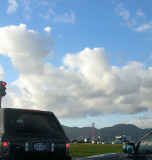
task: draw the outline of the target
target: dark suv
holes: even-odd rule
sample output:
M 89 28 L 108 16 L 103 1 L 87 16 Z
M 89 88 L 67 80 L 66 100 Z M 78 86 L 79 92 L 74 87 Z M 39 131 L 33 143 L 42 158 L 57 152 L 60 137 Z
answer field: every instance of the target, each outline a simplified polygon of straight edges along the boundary
M 13 158 L 14 160 L 21 159 L 26 159 L 30 160 L 35 159 L 39 159 L 60 160 L 71 160 L 71 157 L 69 155 L 69 141 L 66 135 L 59 122 L 53 113 L 51 112 L 33 110 L 21 109 L 1 108 L 0 111 L 0 159 L 12 160 Z

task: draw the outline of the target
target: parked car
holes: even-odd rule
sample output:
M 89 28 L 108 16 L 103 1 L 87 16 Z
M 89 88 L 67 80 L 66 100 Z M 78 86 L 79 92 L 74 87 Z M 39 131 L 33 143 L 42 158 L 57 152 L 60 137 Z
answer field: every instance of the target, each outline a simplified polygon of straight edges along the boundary
M 71 139 L 71 143 L 77 143 L 79 141 L 76 139 L 72 140 Z
M 85 143 L 84 140 L 78 140 L 77 143 Z
M 123 141 L 121 140 L 115 140 L 114 142 L 113 140 L 111 144 L 123 144 Z
M 1 108 L 0 111 L 0 159 L 12 160 L 12 159 L 16 160 L 17 159 L 27 159 L 31 160 L 35 158 L 36 159 L 41 158 L 39 159 L 47 158 L 53 160 L 71 160 L 71 157 L 69 155 L 69 141 L 65 133 L 56 117 L 52 112 L 42 111 L 31 110 L 21 109 Z
M 93 156 L 81 159 L 82 160 L 120 160 L 118 159 L 123 160 L 152 160 L 152 131 L 149 132 L 149 133 L 145 135 L 142 139 L 140 139 L 137 143 L 129 142 L 124 143 L 123 148 L 123 152 L 118 153 L 114 153 L 101 155 Z
M 103 144 L 111 144 L 111 141 L 106 140 L 101 143 Z
M 115 144 L 115 141 L 112 141 L 111 144 Z
M 87 138 L 83 141 L 86 143 L 91 143 L 91 139 Z

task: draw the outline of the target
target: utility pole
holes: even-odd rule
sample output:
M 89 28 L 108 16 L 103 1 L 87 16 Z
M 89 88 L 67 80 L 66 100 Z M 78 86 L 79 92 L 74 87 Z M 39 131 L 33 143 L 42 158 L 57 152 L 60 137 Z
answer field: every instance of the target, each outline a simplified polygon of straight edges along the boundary
M 0 107 L 1 109 L 1 105 L 2 97 L 4 97 L 6 94 L 6 82 L 0 81 Z

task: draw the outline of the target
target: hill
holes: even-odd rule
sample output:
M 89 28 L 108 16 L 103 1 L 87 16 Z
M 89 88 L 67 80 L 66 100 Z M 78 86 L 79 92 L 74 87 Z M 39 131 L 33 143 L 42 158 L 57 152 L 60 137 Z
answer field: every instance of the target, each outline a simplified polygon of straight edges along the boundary
M 96 129 L 96 127 L 94 131 L 95 135 L 95 139 L 97 139 L 100 135 L 101 139 L 106 139 L 113 140 L 116 136 L 127 135 L 132 137 L 132 139 L 139 139 L 143 136 L 148 132 L 151 130 L 149 129 L 142 129 L 137 127 L 137 126 L 130 124 L 118 124 L 111 127 L 107 127 L 100 129 Z M 75 127 L 71 127 L 63 126 L 63 130 L 64 129 L 66 133 L 70 140 L 71 139 L 77 139 L 81 140 L 87 138 L 91 138 L 92 136 L 92 127 L 85 127 L 81 128 Z

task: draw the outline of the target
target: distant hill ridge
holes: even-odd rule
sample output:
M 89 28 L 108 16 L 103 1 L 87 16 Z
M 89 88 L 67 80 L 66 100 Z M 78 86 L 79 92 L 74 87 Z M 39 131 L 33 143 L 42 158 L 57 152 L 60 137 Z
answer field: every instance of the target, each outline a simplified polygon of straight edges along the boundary
M 101 138 L 102 139 L 106 139 L 113 140 L 116 136 L 127 135 L 132 137 L 132 139 L 136 139 L 137 140 L 141 138 L 143 136 L 151 130 L 149 129 L 142 129 L 137 127 L 137 126 L 130 124 L 118 124 L 111 127 L 107 127 L 99 129 L 96 129 L 95 127 L 95 139 L 97 139 L 99 135 Z M 71 139 L 77 139 L 82 140 L 86 138 L 91 138 L 92 136 L 92 127 L 85 127 L 81 128 L 77 127 L 71 127 L 63 126 L 63 130 L 64 129 L 66 133 L 70 140 Z

